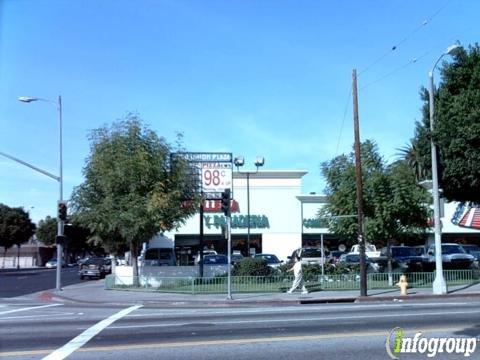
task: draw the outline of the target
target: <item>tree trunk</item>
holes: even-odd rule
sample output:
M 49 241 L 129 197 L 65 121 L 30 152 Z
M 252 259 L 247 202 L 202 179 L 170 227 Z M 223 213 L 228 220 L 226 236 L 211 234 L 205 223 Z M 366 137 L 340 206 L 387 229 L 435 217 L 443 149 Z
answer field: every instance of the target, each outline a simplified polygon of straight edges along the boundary
M 388 257 L 387 264 L 388 280 L 388 284 L 389 286 L 393 286 L 392 266 L 392 262 L 391 245 L 391 239 L 387 240 L 387 251 Z
M 139 286 L 138 267 L 138 251 L 137 246 L 134 242 L 130 242 L 130 248 L 131 258 L 133 270 L 133 284 L 134 288 Z
M 6 258 L 7 247 L 5 245 L 4 249 L 4 253 L 3 260 L 2 268 L 5 268 L 5 264 Z
M 20 244 L 17 244 L 17 269 L 20 269 L 20 265 L 19 261 L 20 255 Z

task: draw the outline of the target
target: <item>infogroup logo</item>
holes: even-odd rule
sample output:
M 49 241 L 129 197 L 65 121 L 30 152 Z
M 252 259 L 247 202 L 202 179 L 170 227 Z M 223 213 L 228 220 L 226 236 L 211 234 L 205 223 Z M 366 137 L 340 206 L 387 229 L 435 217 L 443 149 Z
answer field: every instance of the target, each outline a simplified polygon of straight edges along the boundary
M 399 327 L 396 327 L 391 330 L 386 340 L 386 350 L 391 359 L 399 359 L 400 354 L 423 354 L 430 358 L 434 357 L 438 354 L 443 353 L 463 355 L 465 357 L 470 357 L 475 351 L 478 339 L 474 337 L 472 338 L 456 338 L 452 337 L 448 338 L 442 337 L 423 337 L 421 332 L 417 332 L 413 337 L 406 337 L 403 329 Z

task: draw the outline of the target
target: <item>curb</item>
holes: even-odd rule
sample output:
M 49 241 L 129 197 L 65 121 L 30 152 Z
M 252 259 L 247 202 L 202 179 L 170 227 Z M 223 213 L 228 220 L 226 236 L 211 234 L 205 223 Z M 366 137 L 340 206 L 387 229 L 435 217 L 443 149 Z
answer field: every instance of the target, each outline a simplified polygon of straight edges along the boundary
M 435 299 L 458 298 L 480 297 L 480 293 L 452 293 L 448 294 L 425 294 L 397 296 L 384 296 L 368 297 L 370 296 L 365 297 L 361 296 L 357 297 L 355 302 L 366 302 L 389 301 L 397 301 L 412 300 Z
M 42 301 L 57 301 L 88 305 L 119 306 L 125 306 L 139 304 L 152 307 L 158 306 L 177 307 L 206 307 L 223 306 L 227 307 L 244 306 L 257 306 L 266 305 L 273 306 L 296 305 L 321 304 L 338 303 L 364 303 L 406 301 L 413 301 L 429 299 L 473 298 L 480 298 L 480 293 L 454 293 L 438 295 L 434 294 L 421 294 L 401 296 L 368 296 L 364 297 L 360 296 L 331 297 L 317 298 L 269 299 L 258 300 L 244 299 L 201 299 L 197 300 L 193 299 L 174 299 L 170 300 L 152 299 L 136 299 L 121 301 L 95 300 L 83 300 L 77 299 L 50 291 L 42 291 L 35 296 Z

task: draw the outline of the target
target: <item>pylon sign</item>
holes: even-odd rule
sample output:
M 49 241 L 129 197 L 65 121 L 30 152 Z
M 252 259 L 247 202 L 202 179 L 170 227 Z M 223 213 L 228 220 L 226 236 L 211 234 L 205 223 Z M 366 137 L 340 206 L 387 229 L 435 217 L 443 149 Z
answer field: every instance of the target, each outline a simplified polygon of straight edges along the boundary
M 233 171 L 233 158 L 232 153 L 219 153 L 190 152 L 186 153 L 176 153 L 172 155 L 181 157 L 189 162 L 193 170 L 194 169 L 200 185 L 200 190 L 206 200 L 218 199 L 222 199 L 222 192 L 226 189 L 232 189 L 233 179 L 232 173 Z

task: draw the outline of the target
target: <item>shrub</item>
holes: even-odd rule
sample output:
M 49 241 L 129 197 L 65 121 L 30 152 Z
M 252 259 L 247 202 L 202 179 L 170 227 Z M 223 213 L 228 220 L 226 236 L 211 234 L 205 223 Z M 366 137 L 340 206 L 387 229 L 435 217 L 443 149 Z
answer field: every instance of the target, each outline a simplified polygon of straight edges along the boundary
M 269 267 L 264 259 L 258 258 L 253 258 L 249 257 L 244 259 L 241 261 L 236 263 L 233 268 L 232 272 L 233 276 L 269 276 L 275 273 L 274 272 L 273 269 Z

